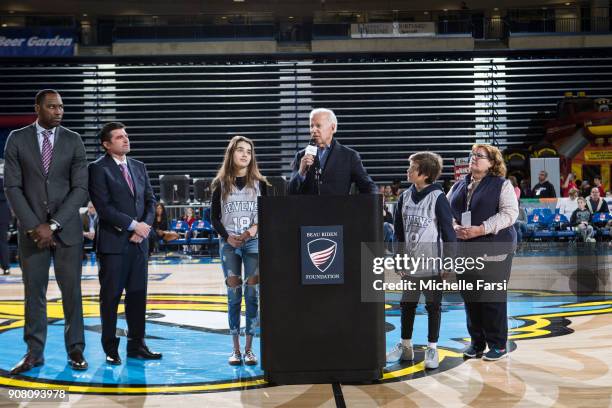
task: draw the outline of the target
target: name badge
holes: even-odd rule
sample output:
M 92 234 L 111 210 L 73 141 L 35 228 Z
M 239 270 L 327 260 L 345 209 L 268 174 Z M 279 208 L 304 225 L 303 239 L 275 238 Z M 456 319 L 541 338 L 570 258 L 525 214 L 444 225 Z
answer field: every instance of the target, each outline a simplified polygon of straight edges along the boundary
M 471 220 L 471 211 L 466 211 L 461 214 L 461 225 L 464 226 L 470 226 L 472 225 Z

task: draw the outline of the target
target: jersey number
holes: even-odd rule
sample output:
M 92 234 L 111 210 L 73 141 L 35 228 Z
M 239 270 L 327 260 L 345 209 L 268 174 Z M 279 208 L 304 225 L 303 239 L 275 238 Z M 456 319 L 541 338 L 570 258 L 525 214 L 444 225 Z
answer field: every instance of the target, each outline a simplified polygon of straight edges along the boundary
M 240 233 L 244 232 L 246 230 L 250 227 L 251 222 L 250 217 L 248 217 L 244 216 L 239 218 L 234 216 L 233 220 L 236 230 Z

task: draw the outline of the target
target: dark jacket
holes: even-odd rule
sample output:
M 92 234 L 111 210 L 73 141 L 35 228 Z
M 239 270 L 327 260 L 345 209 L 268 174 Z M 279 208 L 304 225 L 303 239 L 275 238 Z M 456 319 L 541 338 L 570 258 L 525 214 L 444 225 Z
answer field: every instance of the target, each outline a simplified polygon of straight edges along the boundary
M 544 181 L 543 183 L 539 183 L 534 186 L 532 190 L 532 194 L 533 198 L 556 198 L 556 192 L 553 185 L 548 181 Z
M 503 177 L 488 175 L 483 178 L 473 192 L 468 207 L 467 202 L 467 188 L 471 181 L 471 176 L 469 173 L 465 178 L 458 181 L 451 190 L 449 198 L 450 206 L 457 224 L 461 224 L 461 214 L 467 210 L 471 211 L 471 225 L 476 226 L 480 225 L 486 220 L 499 212 L 499 204 L 502 187 L 505 181 Z M 489 234 L 471 239 L 470 242 L 499 243 L 507 243 L 510 245 L 496 245 L 492 247 L 489 255 L 496 255 L 508 252 L 513 249 L 517 241 L 516 233 L 513 224 L 495 234 Z M 482 250 L 485 247 L 481 246 L 478 250 Z
M 371 194 L 377 194 L 378 190 L 375 184 L 369 176 L 363 166 L 360 157 L 356 151 L 340 144 L 337 140 L 333 139 L 329 150 L 320 178 L 319 195 L 349 195 L 352 182 L 355 182 L 360 193 Z M 288 186 L 289 194 L 317 194 L 317 189 L 315 175 L 315 165 L 311 166 L 307 171 L 305 179 L 302 182 L 299 172 L 300 162 L 305 153 L 305 148 L 296 154 L 292 166 L 292 176 Z M 314 158 L 318 163 L 318 157 Z
M 53 154 L 48 175 L 44 174 L 35 123 L 24 128 L 10 132 L 5 149 L 5 193 L 18 220 L 20 234 L 24 234 L 40 224 L 55 220 L 60 224 L 61 228 L 55 235 L 66 245 L 82 244 L 83 238 L 79 208 L 87 201 L 87 187 L 88 181 L 87 164 L 84 145 L 79 134 L 60 126 L 56 131 L 53 148 Z
M 570 219 L 570 223 L 572 226 L 576 226 L 582 222 L 585 222 L 589 224 L 591 219 L 592 214 L 589 210 L 589 209 L 585 207 L 585 209 L 583 210 L 579 209 L 581 208 L 576 208 L 573 212 Z
M 4 191 L 4 181 L 3 177 L 0 177 L 0 224 L 4 224 L 8 226 L 11 222 L 11 213 Z
M 155 200 L 149 178 L 144 163 L 127 157 L 128 167 L 132 177 L 135 191 L 135 195 L 133 195 L 117 164 L 110 155 L 106 154 L 89 165 L 89 192 L 91 200 L 95 207 L 99 218 L 98 230 L 96 232 L 96 248 L 99 253 L 122 253 L 127 250 L 132 232 L 128 230 L 133 220 L 146 223 L 152 225 L 155 214 Z M 140 244 L 141 250 L 148 253 L 148 240 L 144 239 Z

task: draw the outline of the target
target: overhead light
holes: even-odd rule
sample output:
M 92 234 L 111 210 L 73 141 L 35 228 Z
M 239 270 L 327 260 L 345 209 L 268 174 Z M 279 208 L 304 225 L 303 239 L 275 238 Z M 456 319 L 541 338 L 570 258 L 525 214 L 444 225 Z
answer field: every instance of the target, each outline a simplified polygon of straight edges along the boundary
M 87 13 L 83 13 L 82 15 L 83 17 L 87 17 L 89 15 Z
M 235 2 L 243 2 L 246 0 L 232 0 Z
M 499 9 L 500 8 L 496 7 L 495 6 L 494 11 L 499 11 Z
M 291 19 L 295 18 L 292 16 L 287 17 L 290 19 Z
M 225 20 L 226 19 L 228 18 L 225 16 L 220 17 Z
M 429 15 L 429 12 L 428 11 L 424 11 L 423 15 L 424 14 L 425 15 Z
M 356 17 L 359 18 L 362 16 L 359 14 L 357 14 Z
M 6 22 L 5 24 L 4 22 L 1 26 L 4 28 L 8 27 L 7 26 Z
M 16 12 L 13 10 L 9 10 L 8 12 L 9 14 L 13 14 Z
M 572 4 L 570 2 L 566 2 L 565 4 L 566 6 L 570 6 Z
M 445 12 L 447 12 L 449 10 L 445 8 L 445 9 L 442 10 Z

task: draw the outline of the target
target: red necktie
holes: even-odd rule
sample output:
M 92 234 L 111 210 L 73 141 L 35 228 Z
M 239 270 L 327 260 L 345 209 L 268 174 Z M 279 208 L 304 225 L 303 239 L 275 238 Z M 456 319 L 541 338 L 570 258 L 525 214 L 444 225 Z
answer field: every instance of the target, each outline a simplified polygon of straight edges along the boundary
M 129 187 L 132 194 L 133 196 L 134 194 L 134 186 L 133 181 L 130 175 L 129 171 L 127 167 L 127 164 L 123 163 L 119 164 L 121 171 Z

